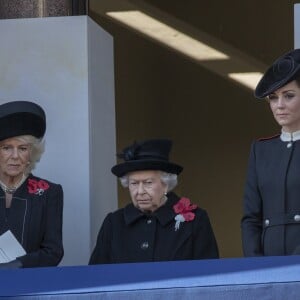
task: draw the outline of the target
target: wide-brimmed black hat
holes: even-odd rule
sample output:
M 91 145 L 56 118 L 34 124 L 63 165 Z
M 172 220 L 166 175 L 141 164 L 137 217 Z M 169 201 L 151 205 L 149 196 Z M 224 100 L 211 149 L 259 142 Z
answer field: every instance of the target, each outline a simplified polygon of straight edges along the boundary
M 46 128 L 46 118 L 44 110 L 37 104 L 32 102 L 26 101 L 12 101 L 0 105 L 0 140 L 22 135 L 31 135 L 38 138 L 42 138 L 44 136 Z
M 123 159 L 124 162 L 116 165 L 111 169 L 112 173 L 118 177 L 121 177 L 128 173 L 133 171 L 150 170 L 159 170 L 164 171 L 168 173 L 179 174 L 183 168 L 175 163 L 169 162 L 169 155 L 172 145 L 172 141 L 168 139 L 150 139 L 139 142 L 135 142 L 131 145 L 123 150 L 121 154 L 118 154 L 118 157 Z
M 293 80 L 300 75 L 300 49 L 295 49 L 283 55 L 276 60 L 267 70 L 259 82 L 256 88 L 254 93 L 257 98 L 261 99 L 267 96 L 283 86 Z

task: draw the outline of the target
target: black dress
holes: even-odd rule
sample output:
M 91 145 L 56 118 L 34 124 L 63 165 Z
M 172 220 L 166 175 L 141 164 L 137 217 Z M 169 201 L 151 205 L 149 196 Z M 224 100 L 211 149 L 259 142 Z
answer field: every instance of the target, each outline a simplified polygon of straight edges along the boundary
M 55 266 L 59 264 L 63 256 L 62 231 L 63 191 L 61 186 L 34 176 L 31 173 L 28 177 L 12 196 L 11 208 L 5 209 L 5 195 L 2 189 L 0 189 L 0 235 L 9 230 L 12 232 L 23 247 L 27 254 L 18 258 L 22 263 L 23 267 L 32 267 Z
M 143 262 L 161 261 L 182 260 L 200 259 L 219 258 L 217 243 L 207 214 L 203 209 L 198 208 L 194 210 L 195 216 L 194 220 L 186 222 L 180 223 L 179 229 L 175 230 L 175 219 L 176 214 L 173 209 L 173 205 L 178 202 L 179 198 L 173 193 L 169 193 L 166 204 L 157 209 L 153 214 L 145 214 L 131 204 L 125 207 L 107 215 L 99 232 L 96 246 L 90 258 L 89 264 L 116 263 Z

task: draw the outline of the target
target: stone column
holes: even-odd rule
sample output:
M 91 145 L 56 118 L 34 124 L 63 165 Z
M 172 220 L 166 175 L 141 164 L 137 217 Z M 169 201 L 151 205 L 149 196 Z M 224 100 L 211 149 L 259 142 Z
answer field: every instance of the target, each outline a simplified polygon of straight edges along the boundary
M 66 16 L 62 17 L 22 18 L 0 20 L 0 32 L 1 42 L 0 65 L 1 74 L 0 87 L 0 104 L 15 99 L 30 100 L 38 103 L 45 109 L 47 117 L 46 150 L 33 173 L 63 186 L 64 194 L 64 208 L 63 233 L 65 254 L 61 265 L 76 265 L 87 264 L 92 250 L 95 245 L 98 231 L 106 214 L 117 209 L 117 178 L 109 171 L 116 162 L 116 145 L 113 49 L 113 37 L 87 16 Z
M 0 19 L 30 18 L 39 17 L 65 16 L 76 15 L 85 15 L 87 10 L 87 0 L 0 0 Z

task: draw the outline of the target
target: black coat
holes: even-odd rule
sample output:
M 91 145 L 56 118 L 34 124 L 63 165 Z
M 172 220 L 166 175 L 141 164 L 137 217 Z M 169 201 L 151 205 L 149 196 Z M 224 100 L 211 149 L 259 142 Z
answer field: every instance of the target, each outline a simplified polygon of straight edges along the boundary
M 61 186 L 45 180 L 41 181 L 47 183 L 50 187 L 39 191 L 35 189 L 35 183 L 40 182 L 41 178 L 30 175 L 25 181 L 17 190 L 13 195 L 10 209 L 5 208 L 5 193 L 0 188 L 0 235 L 9 230 L 12 232 L 23 247 L 27 254 L 18 258 L 22 263 L 24 267 L 32 267 L 53 266 L 58 265 L 63 255 L 62 234 L 63 191 Z M 44 187 L 43 183 L 41 186 L 36 186 L 37 188 Z M 31 194 L 29 188 L 33 188 Z
M 167 203 L 151 214 L 145 214 L 130 204 L 125 207 L 107 215 L 99 232 L 96 246 L 91 256 L 89 264 L 116 263 L 142 262 L 180 260 L 199 259 L 218 258 L 218 250 L 215 238 L 207 213 L 202 209 L 198 208 L 194 210 L 195 216 L 194 221 L 185 222 L 181 223 L 179 229 L 175 232 L 175 222 L 174 218 L 176 214 L 173 210 L 173 205 L 180 199 L 173 193 L 169 193 Z
M 244 214 L 242 220 L 242 230 L 243 248 L 245 256 L 274 255 L 287 255 L 299 252 L 300 240 L 300 141 L 294 142 L 291 147 L 287 147 L 288 143 L 284 141 L 283 143 L 278 136 L 273 138 L 257 141 L 253 143 L 251 150 L 244 196 Z

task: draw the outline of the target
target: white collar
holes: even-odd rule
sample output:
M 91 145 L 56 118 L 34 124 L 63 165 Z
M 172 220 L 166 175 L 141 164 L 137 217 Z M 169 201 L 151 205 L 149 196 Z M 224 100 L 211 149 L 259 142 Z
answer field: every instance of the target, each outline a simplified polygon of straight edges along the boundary
M 289 133 L 282 130 L 282 132 L 280 136 L 280 139 L 285 142 L 291 142 L 295 141 L 300 140 L 300 130 L 292 133 Z

